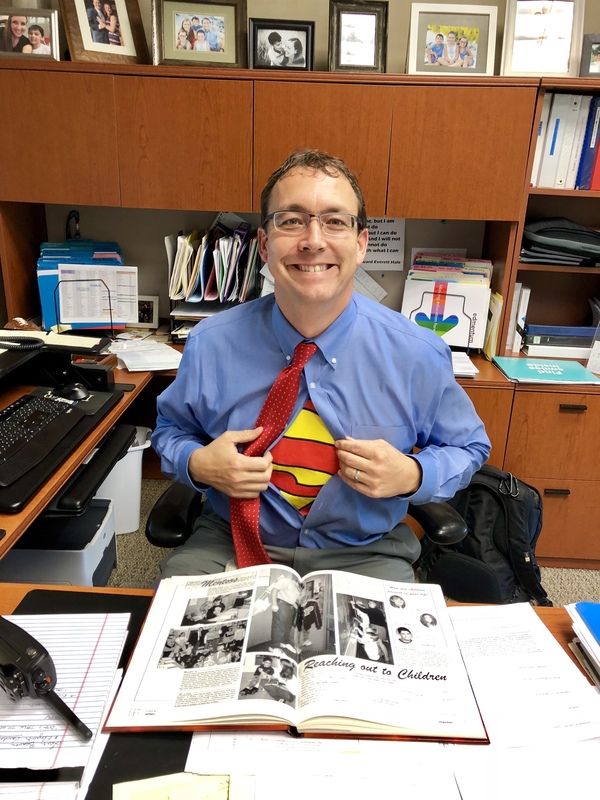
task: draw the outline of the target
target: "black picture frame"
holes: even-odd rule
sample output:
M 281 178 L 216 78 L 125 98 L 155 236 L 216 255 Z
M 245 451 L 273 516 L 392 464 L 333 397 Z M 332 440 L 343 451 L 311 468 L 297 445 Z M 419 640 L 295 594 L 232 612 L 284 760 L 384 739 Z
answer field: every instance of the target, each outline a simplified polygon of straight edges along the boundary
M 313 70 L 314 52 L 314 31 L 315 25 L 314 21 L 298 20 L 285 20 L 258 18 L 250 18 L 249 24 L 248 60 L 250 69 L 292 70 L 309 71 Z M 275 63 L 279 59 L 281 63 Z
M 594 34 L 584 34 L 583 41 L 582 52 L 581 56 L 579 77 L 600 78 L 600 33 Z
M 246 0 L 152 0 L 152 60 L 154 65 L 163 64 L 185 66 L 244 68 L 246 64 Z M 215 50 L 207 40 L 208 47 L 204 50 L 197 49 L 196 44 L 184 50 L 177 46 L 178 35 L 185 19 L 191 22 L 195 16 L 201 21 L 206 17 L 210 22 L 210 36 L 215 32 L 221 37 L 221 45 Z
M 330 0 L 329 11 L 329 50 L 328 54 L 329 72 L 339 72 L 383 73 L 386 71 L 388 2 L 340 2 L 336 0 Z M 356 32 L 362 25 L 362 33 Z

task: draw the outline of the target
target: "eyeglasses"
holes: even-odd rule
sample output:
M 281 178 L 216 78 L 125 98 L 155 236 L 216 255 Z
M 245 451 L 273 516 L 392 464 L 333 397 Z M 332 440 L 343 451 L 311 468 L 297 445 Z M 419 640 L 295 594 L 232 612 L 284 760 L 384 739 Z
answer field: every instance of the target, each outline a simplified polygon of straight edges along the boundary
M 362 226 L 360 219 L 355 215 L 343 213 L 336 213 L 312 214 L 300 211 L 278 211 L 265 217 L 263 221 L 263 227 L 272 220 L 274 228 L 279 232 L 289 235 L 300 235 L 308 229 L 312 219 L 317 219 L 324 234 L 328 236 L 339 237 L 347 235 L 353 231 L 355 227 L 360 230 Z

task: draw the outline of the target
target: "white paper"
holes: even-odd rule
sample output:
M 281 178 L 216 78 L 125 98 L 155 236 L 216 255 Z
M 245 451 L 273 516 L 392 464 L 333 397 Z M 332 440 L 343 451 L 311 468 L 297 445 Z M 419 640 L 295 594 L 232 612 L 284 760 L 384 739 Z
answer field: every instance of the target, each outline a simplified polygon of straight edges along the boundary
M 600 736 L 600 698 L 528 603 L 519 603 L 505 606 L 451 607 L 449 611 L 482 716 L 492 744 L 512 747 L 578 741 Z
M 363 268 L 358 266 L 354 276 L 354 290 L 371 299 L 381 302 L 387 295 L 387 291 L 370 276 Z
M 27 631 L 43 645 L 53 659 L 57 675 L 56 692 L 75 713 L 95 734 L 98 729 L 106 701 L 109 695 L 122 649 L 130 614 L 77 614 L 73 615 L 24 615 L 6 617 Z M 87 763 L 94 740 L 84 741 L 44 702 L 36 698 L 25 698 L 15 702 L 0 693 L 0 768 L 24 767 L 35 769 L 55 769 L 61 767 L 80 767 Z
M 257 798 L 268 797 L 268 787 L 286 785 L 285 797 L 342 797 L 346 798 L 391 797 L 390 782 L 401 783 L 403 800 L 435 800 L 460 800 L 448 755 L 443 745 L 435 743 L 402 742 L 353 739 L 296 739 L 284 733 L 221 732 L 208 734 L 194 734 L 185 768 L 187 772 L 220 774 L 219 769 L 234 775 L 256 774 Z M 302 779 L 296 783 L 288 777 L 297 774 L 301 766 Z M 408 769 L 399 771 L 399 764 L 410 765 Z M 271 798 L 281 795 L 276 792 Z
M 591 351 L 587 364 L 587 369 L 595 374 L 600 375 L 600 339 L 593 343 Z
M 60 323 L 85 323 L 138 322 L 138 290 L 137 267 L 83 264 L 71 264 L 58 264 L 59 281 L 58 286 L 60 317 Z
M 118 359 L 120 368 L 124 368 L 131 372 L 140 371 L 159 371 L 172 369 L 176 370 L 179 366 L 182 356 L 180 352 L 166 343 L 144 340 L 135 340 L 137 341 L 113 343 L 109 348 L 109 352 L 116 354 Z
M 363 268 L 367 270 L 396 271 L 403 271 L 404 264 L 405 218 L 368 218 L 368 225 L 369 236 L 367 253 L 362 264 Z
M 462 800 L 564 800 L 568 798 L 597 798 L 598 766 L 600 759 L 600 739 L 582 742 L 551 744 L 520 748 L 505 748 L 492 745 L 485 747 L 465 745 L 447 745 Z

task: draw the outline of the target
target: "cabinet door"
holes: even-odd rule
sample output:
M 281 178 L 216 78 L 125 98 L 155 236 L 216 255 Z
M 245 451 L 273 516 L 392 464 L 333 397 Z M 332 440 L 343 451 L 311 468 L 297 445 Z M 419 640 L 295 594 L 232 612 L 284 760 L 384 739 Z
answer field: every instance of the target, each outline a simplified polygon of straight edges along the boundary
M 251 207 L 252 155 L 251 148 L 252 126 L 252 82 L 217 80 L 117 76 L 115 80 L 120 174 L 121 180 L 121 204 L 125 207 L 222 211 L 249 211 Z
M 526 167 L 536 96 L 536 87 L 430 86 L 394 87 L 393 92 L 393 120 L 387 212 L 390 217 L 492 220 L 515 220 L 519 218 L 525 184 Z
M 512 388 L 506 389 L 478 388 L 476 387 L 462 386 L 472 401 L 479 416 L 484 423 L 487 433 L 492 445 L 491 453 L 487 463 L 502 469 L 503 465 L 510 420 L 513 397 Z
M 118 165 L 113 80 L 112 75 L 49 72 L 21 70 L 3 70 L 0 74 L 0 93 L 5 116 L 0 127 L 0 151 L 3 155 L 0 173 L 0 200 L 64 204 L 119 205 Z
M 600 512 L 599 483 L 592 481 L 577 481 L 542 479 L 527 476 L 524 480 L 537 488 L 542 495 L 543 505 L 543 519 L 542 530 L 536 548 L 536 556 L 547 559 L 566 559 L 584 562 L 592 560 L 600 560 L 600 538 L 598 534 L 598 520 Z M 585 566 L 585 563 L 579 565 L 575 563 L 570 566 Z
M 360 182 L 369 216 L 382 216 L 385 210 L 392 111 L 392 87 L 343 84 L 264 82 L 257 81 L 255 85 L 254 114 L 254 211 L 260 211 L 260 194 L 266 181 L 273 171 L 281 165 L 293 150 L 307 147 L 319 149 L 343 159 L 356 174 Z
M 600 480 L 600 460 L 598 456 L 598 444 L 600 437 L 600 394 L 522 391 L 516 389 L 505 463 L 505 468 L 519 477 L 526 475 L 537 478 L 570 479 L 591 481 Z

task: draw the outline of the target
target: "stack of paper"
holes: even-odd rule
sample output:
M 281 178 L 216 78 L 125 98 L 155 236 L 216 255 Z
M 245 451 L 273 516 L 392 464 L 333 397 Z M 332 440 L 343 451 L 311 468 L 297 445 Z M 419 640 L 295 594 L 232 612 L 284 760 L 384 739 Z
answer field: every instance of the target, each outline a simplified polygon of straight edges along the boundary
M 471 259 L 452 253 L 434 253 L 416 252 L 405 283 L 401 312 L 418 325 L 429 329 L 445 340 L 449 346 L 480 348 L 484 346 L 491 292 L 492 262 L 484 260 Z
M 28 784 L 21 783 L 6 790 L 3 795 L 23 799 L 75 798 L 80 786 L 88 786 L 108 736 L 100 733 L 105 716 L 115 694 L 120 676 L 118 667 L 129 623 L 129 614 L 75 614 L 59 615 L 14 616 L 8 618 L 27 631 L 45 647 L 54 662 L 57 675 L 56 692 L 94 734 L 93 740 L 85 741 L 41 699 L 27 698 L 14 702 L 0 692 L 0 769 L 24 768 L 31 771 L 31 780 Z M 57 783 L 42 783 L 36 776 L 36 770 L 57 770 Z
M 177 369 L 181 360 L 181 353 L 168 344 L 145 339 L 127 342 L 113 342 L 108 351 L 116 354 L 118 359 L 120 368 L 124 368 L 131 372 L 142 371 L 160 371 Z

